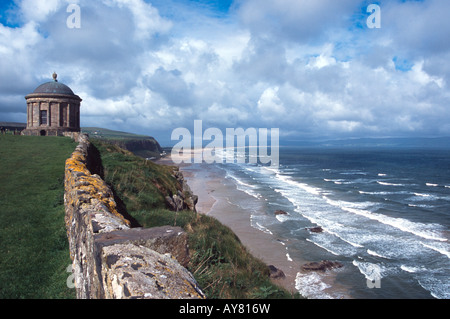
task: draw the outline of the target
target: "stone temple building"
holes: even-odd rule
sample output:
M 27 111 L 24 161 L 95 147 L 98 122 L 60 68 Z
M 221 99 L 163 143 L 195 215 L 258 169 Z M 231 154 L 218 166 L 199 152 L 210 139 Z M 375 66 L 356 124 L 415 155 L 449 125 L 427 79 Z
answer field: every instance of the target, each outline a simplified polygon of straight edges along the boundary
M 80 132 L 80 106 L 82 99 L 72 91 L 69 87 L 62 83 L 58 82 L 56 73 L 53 73 L 53 80 L 43 84 L 36 88 L 33 93 L 27 95 L 25 98 L 27 102 L 27 128 L 21 133 L 24 135 L 61 136 L 68 132 Z

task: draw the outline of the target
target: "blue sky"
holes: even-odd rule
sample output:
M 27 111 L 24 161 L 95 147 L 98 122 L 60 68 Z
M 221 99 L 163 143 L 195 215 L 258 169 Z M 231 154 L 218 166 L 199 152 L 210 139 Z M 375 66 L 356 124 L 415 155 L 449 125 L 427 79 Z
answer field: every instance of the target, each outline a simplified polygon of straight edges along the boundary
M 315 0 L 228 0 L 224 1 L 202 0 L 15 0 L 0 2 L 0 121 L 26 122 L 25 96 L 42 83 L 50 80 L 54 70 L 61 81 L 83 98 L 81 118 L 82 126 L 97 126 L 155 136 L 163 144 L 169 144 L 172 130 L 178 127 L 192 128 L 195 119 L 203 120 L 203 128 L 280 128 L 280 140 L 311 140 L 319 138 L 450 136 L 450 21 L 446 15 L 450 10 L 450 0 L 405 1 Z M 371 4 L 378 4 L 381 10 L 381 28 L 369 29 L 366 22 L 369 15 L 366 8 Z M 78 4 L 81 14 L 81 28 L 68 29 L 66 21 L 70 14 L 66 9 L 70 3 Z

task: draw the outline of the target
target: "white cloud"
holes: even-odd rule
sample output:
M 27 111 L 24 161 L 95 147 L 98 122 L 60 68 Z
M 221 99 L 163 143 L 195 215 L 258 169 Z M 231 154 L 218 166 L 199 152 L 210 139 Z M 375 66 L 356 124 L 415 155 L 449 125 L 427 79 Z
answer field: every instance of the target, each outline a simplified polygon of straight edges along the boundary
M 18 2 L 22 15 L 23 21 L 28 22 L 32 21 L 37 22 L 41 22 L 47 20 L 49 15 L 53 14 L 59 10 L 66 2 L 59 0 L 22 0 Z
M 258 104 L 258 108 L 264 120 L 270 119 L 274 119 L 284 115 L 286 111 L 284 107 L 282 102 L 278 96 L 278 92 L 279 88 L 275 87 L 273 88 L 269 88 L 264 91 L 261 96 L 257 103 Z
M 430 83 L 434 83 L 440 87 L 438 88 L 443 88 L 444 84 L 444 80 L 441 78 L 431 76 L 424 71 L 423 69 L 424 61 L 422 60 L 414 65 L 411 72 L 412 74 L 412 79 L 422 85 L 426 85 Z
M 167 33 L 172 27 L 172 23 L 165 19 L 160 16 L 158 10 L 148 3 L 142 0 L 105 0 L 105 4 L 106 3 L 111 6 L 116 5 L 121 9 L 125 7 L 130 10 L 133 15 L 135 27 L 136 27 L 135 34 L 136 40 L 143 41 L 147 39 L 157 33 Z
M 58 72 L 60 81 L 68 85 L 82 97 L 82 124 L 88 126 L 99 125 L 155 135 L 172 127 L 190 127 L 195 119 L 202 119 L 205 125 L 220 127 L 280 127 L 282 136 L 356 136 L 417 134 L 434 135 L 449 131 L 450 46 L 448 40 L 450 25 L 444 13 L 450 4 L 441 0 L 409 1 L 392 1 L 381 4 L 382 29 L 370 30 L 365 27 L 365 1 L 353 0 L 336 1 L 332 0 L 238 0 L 228 15 L 211 13 L 206 9 L 184 1 L 105 0 L 99 1 L 80 0 L 82 29 L 68 29 L 66 23 L 68 1 L 44 1 L 24 0 L 19 3 L 17 15 L 24 20 L 16 27 L 0 26 L 0 78 L 9 80 L 0 82 L 0 118 L 17 120 L 20 113 L 26 118 L 23 96 L 45 81 L 50 80 L 53 71 Z

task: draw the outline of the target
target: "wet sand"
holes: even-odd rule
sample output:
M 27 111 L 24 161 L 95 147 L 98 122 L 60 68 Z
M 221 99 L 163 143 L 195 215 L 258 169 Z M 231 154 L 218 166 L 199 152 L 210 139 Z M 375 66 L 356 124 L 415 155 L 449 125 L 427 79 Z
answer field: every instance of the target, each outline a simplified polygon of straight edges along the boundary
M 203 165 L 179 164 L 179 168 L 192 191 L 199 197 L 196 208 L 199 213 L 205 214 L 213 217 L 217 219 L 223 224 L 229 227 L 239 238 L 252 255 L 258 258 L 267 265 L 272 265 L 283 271 L 286 277 L 279 279 L 271 279 L 274 283 L 293 293 L 298 292 L 295 286 L 297 275 L 301 270 L 301 266 L 311 261 L 304 260 L 296 254 L 295 260 L 291 259 L 287 254 L 289 245 L 289 239 L 276 238 L 271 234 L 266 233 L 251 226 L 251 217 L 250 213 L 236 207 L 233 203 L 231 188 L 223 183 L 225 177 L 224 172 L 216 169 L 211 169 Z M 168 165 L 175 165 L 168 157 L 158 161 L 158 163 Z M 328 274 L 327 281 L 332 288 L 335 276 L 332 272 Z
M 217 219 L 223 224 L 229 227 L 239 238 L 252 255 L 258 258 L 266 264 L 274 266 L 284 272 L 285 277 L 278 279 L 272 279 L 274 283 L 284 288 L 293 293 L 298 292 L 295 288 L 295 283 L 296 275 L 299 270 L 301 265 L 298 261 L 288 260 L 287 255 L 286 244 L 281 240 L 272 238 L 274 237 L 250 226 L 250 214 L 242 210 L 237 210 L 235 206 L 226 199 L 230 196 L 228 187 L 223 184 L 224 175 L 214 170 L 208 169 L 202 169 L 202 166 L 183 164 L 179 164 L 179 168 L 191 189 L 199 198 L 196 208 L 199 213 L 211 216 Z M 171 165 L 175 165 L 168 157 L 156 162 L 160 164 Z

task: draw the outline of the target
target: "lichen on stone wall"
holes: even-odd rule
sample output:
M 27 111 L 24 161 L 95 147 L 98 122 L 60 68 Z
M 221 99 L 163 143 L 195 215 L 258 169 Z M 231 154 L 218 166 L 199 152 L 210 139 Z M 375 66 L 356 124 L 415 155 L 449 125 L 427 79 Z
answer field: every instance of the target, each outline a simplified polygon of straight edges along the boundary
M 74 137 L 79 143 L 72 155 L 66 162 L 65 173 L 65 193 L 64 197 L 66 213 L 65 218 L 77 294 L 78 298 L 205 298 L 194 278 L 180 263 L 187 264 L 189 257 L 186 234 L 180 228 L 172 227 L 143 230 L 130 228 L 130 223 L 118 210 L 112 190 L 98 174 L 91 174 L 88 168 L 90 142 L 86 134 L 78 134 Z M 120 262 L 120 266 L 113 266 Z

